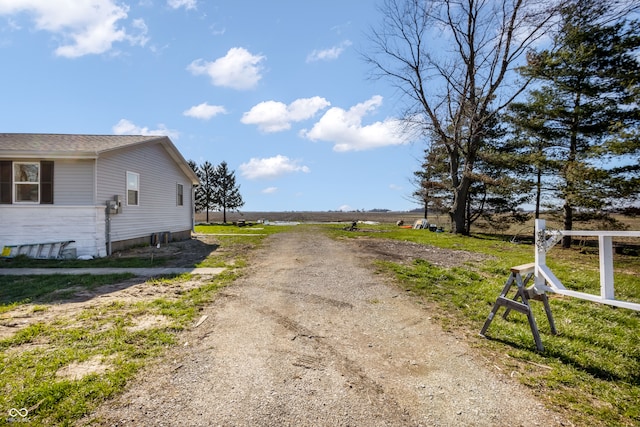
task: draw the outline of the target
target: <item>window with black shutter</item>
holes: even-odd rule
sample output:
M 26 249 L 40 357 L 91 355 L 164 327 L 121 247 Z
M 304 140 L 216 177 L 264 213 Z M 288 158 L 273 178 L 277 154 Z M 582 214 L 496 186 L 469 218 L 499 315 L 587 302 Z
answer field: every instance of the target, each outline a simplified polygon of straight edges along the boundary
M 41 161 L 40 166 L 41 166 L 40 197 L 40 204 L 53 204 L 53 185 L 54 173 L 53 175 L 54 162 L 50 161 Z
M 12 202 L 12 161 L 0 161 L 0 204 L 11 204 Z
M 27 203 L 53 204 L 54 166 L 54 161 L 28 162 L 15 162 L 3 160 L 0 163 L 0 204 L 11 204 L 14 202 Z

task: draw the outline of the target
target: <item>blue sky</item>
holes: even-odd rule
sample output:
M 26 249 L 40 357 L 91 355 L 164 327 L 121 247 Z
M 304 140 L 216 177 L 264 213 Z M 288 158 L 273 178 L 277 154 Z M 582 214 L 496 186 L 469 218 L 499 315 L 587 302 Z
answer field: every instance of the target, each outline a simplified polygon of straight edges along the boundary
M 370 71 L 360 52 L 368 50 L 367 35 L 370 26 L 377 26 L 381 19 L 374 0 L 271 1 L 155 0 L 0 0 L 0 94 L 0 132 L 107 134 L 168 134 L 185 158 L 216 165 L 225 160 L 234 171 L 245 203 L 243 211 L 367 210 L 377 208 L 407 210 L 420 207 L 410 200 L 412 173 L 418 169 L 424 145 L 401 134 L 396 118 L 402 113 L 402 102 L 389 82 L 369 79 Z

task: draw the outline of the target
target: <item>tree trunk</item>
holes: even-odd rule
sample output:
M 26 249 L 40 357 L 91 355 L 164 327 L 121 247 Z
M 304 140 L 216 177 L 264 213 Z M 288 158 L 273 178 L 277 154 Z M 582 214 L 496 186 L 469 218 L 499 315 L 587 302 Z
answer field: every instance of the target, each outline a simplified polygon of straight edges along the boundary
M 573 205 L 573 201 L 575 190 L 574 185 L 575 175 L 575 164 L 578 154 L 578 135 L 580 119 L 579 108 L 581 104 L 581 93 L 577 93 L 574 99 L 572 123 L 571 123 L 570 146 L 564 172 L 565 182 L 565 202 L 563 207 L 564 215 L 564 230 L 572 230 Z M 565 236 L 562 240 L 562 248 L 570 248 L 572 241 L 571 236 Z
M 466 222 L 465 213 L 466 211 L 465 206 L 465 202 L 460 204 L 454 204 L 450 210 L 449 213 L 451 220 L 452 229 L 451 232 L 455 234 L 459 234 L 468 235 L 465 229 Z
M 465 234 L 468 234 L 470 230 L 471 224 L 471 198 L 467 195 L 466 202 L 465 225 L 465 230 L 468 232 Z
M 225 225 L 227 221 L 226 220 L 226 208 L 227 207 L 223 206 L 223 222 Z
M 455 234 L 469 235 L 470 231 L 467 227 L 467 207 L 468 191 L 471 183 L 469 178 L 463 177 L 459 185 L 454 190 L 454 199 L 451 207 L 449 213 L 451 220 L 452 229 L 451 232 Z

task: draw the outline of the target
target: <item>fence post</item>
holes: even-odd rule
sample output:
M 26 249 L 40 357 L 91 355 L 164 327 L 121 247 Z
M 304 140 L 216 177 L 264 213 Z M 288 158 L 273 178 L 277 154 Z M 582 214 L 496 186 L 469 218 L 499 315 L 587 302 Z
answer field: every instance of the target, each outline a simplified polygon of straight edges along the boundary
M 614 279 L 612 237 L 601 235 L 598 236 L 599 244 L 600 279 L 601 293 L 601 297 L 605 299 L 612 300 L 614 299 Z

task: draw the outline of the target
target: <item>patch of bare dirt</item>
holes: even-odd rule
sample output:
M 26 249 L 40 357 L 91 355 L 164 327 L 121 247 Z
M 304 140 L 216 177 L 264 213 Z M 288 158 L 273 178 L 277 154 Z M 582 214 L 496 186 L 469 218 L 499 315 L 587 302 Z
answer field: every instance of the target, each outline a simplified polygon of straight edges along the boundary
M 146 278 L 136 277 L 90 290 L 80 287 L 70 287 L 59 289 L 48 295 L 46 303 L 41 301 L 20 305 L 12 310 L 0 314 L 0 339 L 8 338 L 25 327 L 38 322 L 50 323 L 57 319 L 75 318 L 83 310 L 108 306 L 115 301 L 128 303 L 162 298 L 169 299 L 176 299 L 189 290 L 202 286 L 204 277 L 194 276 L 188 280 L 164 282 Z M 162 257 L 169 261 L 162 267 L 190 267 L 203 260 L 220 247 L 213 236 L 202 236 L 185 241 L 169 243 L 158 248 L 146 247 L 132 248 L 112 255 L 119 257 L 147 257 L 151 259 L 152 254 L 156 259 Z M 155 327 L 153 319 L 139 319 L 136 328 Z
M 77 380 L 81 379 L 85 376 L 92 374 L 100 374 L 106 372 L 109 368 L 109 364 L 104 362 L 100 356 L 96 356 L 84 362 L 75 362 L 63 367 L 56 372 L 56 376 L 71 380 Z
M 39 322 L 50 323 L 57 319 L 74 319 L 82 310 L 105 307 L 114 302 L 120 302 L 129 303 L 163 298 L 168 299 L 176 299 L 189 290 L 202 286 L 204 278 L 195 275 L 192 279 L 181 281 L 161 282 L 144 278 L 134 278 L 121 282 L 104 286 L 91 290 L 87 290 L 83 288 L 67 288 L 57 291 L 68 296 L 69 291 L 75 291 L 71 297 L 47 303 L 34 302 L 34 303 L 21 305 L 10 311 L 0 314 L 0 339 L 8 338 L 20 330 L 32 324 Z
M 145 315 L 140 317 L 133 319 L 133 325 L 126 328 L 130 331 L 137 331 L 154 328 L 159 328 L 171 325 L 170 319 L 165 316 L 159 315 Z
M 425 260 L 436 266 L 449 268 L 464 265 L 471 262 L 472 263 L 485 261 L 490 258 L 485 255 L 462 250 L 456 250 L 439 248 L 407 241 L 366 237 L 344 240 L 357 247 L 358 252 L 369 258 L 389 261 L 402 264 L 409 264 L 418 259 Z

